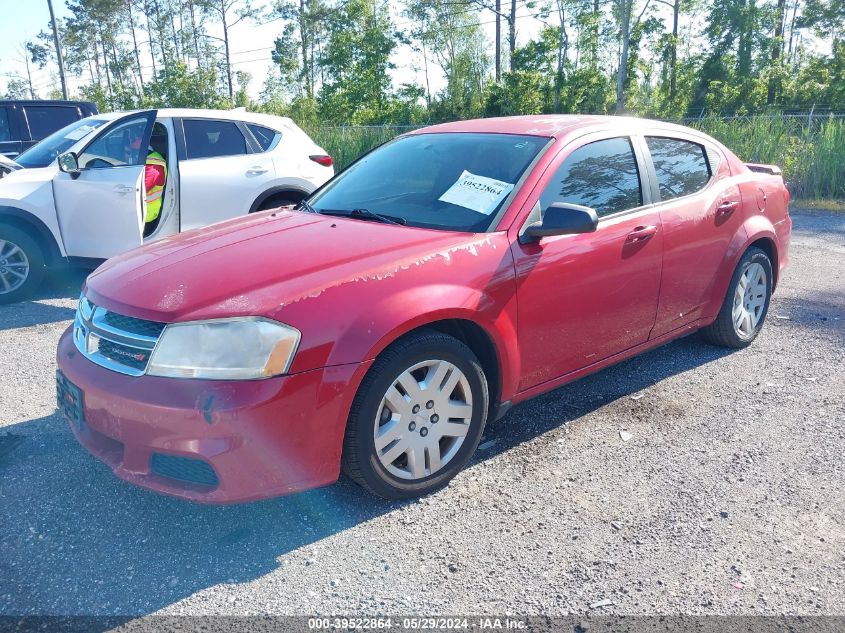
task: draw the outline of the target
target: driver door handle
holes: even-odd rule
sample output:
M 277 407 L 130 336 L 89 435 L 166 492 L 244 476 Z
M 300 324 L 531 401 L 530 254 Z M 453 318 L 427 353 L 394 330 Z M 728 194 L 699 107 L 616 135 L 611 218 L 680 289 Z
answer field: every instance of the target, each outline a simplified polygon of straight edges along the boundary
M 114 191 L 119 194 L 128 194 L 133 193 L 136 191 L 134 187 L 123 185 L 117 185 L 114 187 Z
M 636 228 L 628 234 L 626 241 L 630 243 L 635 243 L 645 241 L 654 236 L 657 232 L 657 226 L 651 225 L 649 226 L 640 226 Z

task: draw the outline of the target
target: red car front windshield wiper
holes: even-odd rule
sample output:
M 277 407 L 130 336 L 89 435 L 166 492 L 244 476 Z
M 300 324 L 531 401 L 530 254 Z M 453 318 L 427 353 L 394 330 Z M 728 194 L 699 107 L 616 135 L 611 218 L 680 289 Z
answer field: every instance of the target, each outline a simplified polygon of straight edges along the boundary
M 376 221 L 387 224 L 406 225 L 407 221 L 403 218 L 394 216 L 384 215 L 372 212 L 367 209 L 359 208 L 357 209 L 347 210 L 320 209 L 316 211 L 321 214 L 344 217 L 357 218 Z

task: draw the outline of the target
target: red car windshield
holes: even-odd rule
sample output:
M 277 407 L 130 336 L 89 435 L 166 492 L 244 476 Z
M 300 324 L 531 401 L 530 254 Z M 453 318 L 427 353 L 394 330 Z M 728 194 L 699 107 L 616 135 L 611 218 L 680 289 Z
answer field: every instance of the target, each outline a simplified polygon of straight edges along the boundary
M 411 226 L 472 232 L 483 232 L 489 230 L 494 219 L 528 167 L 550 140 L 544 137 L 503 134 L 475 133 L 434 133 L 402 137 L 377 149 L 353 164 L 308 201 L 315 211 L 371 219 L 376 214 Z

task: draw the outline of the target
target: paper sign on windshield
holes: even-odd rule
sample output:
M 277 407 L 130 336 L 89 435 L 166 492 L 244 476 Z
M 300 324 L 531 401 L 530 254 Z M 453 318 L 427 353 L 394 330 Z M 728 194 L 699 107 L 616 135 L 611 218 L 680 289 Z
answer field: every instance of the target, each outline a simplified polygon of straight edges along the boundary
M 464 170 L 458 179 L 445 193 L 440 196 L 439 200 L 445 202 L 464 207 L 489 216 L 507 194 L 514 188 L 513 184 L 482 176 L 476 175 Z

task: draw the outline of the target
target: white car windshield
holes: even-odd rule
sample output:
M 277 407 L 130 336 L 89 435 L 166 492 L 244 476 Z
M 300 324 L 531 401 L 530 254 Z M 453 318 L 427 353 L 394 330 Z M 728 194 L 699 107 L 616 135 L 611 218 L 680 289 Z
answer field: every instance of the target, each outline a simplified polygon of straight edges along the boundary
M 85 118 L 74 122 L 48 136 L 26 151 L 15 159 L 17 163 L 24 167 L 30 168 L 43 167 L 47 166 L 61 154 L 84 138 L 90 135 L 108 121 L 107 119 Z

